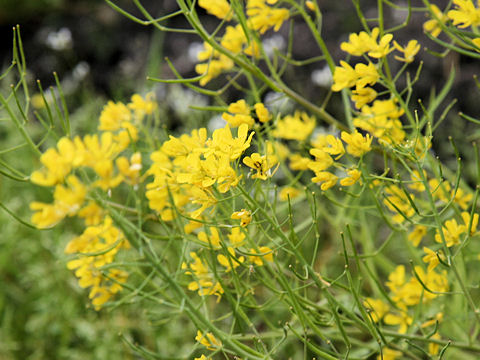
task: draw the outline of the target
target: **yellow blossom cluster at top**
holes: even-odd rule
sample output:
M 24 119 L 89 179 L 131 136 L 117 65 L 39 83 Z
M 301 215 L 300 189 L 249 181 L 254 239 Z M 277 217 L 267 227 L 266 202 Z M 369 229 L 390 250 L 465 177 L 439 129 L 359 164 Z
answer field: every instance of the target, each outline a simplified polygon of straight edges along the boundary
M 289 10 L 284 8 L 277 8 L 272 6 L 277 1 L 265 0 L 248 0 L 246 6 L 246 23 L 249 27 L 249 31 L 258 31 L 261 35 L 270 29 L 278 31 L 282 25 L 289 17 Z M 228 56 L 213 48 L 209 43 L 205 42 L 203 51 L 198 54 L 198 59 L 201 63 L 196 65 L 195 70 L 198 74 L 203 75 L 199 84 L 203 86 L 213 79 L 219 76 L 223 72 L 231 70 L 234 66 L 233 60 Z M 259 57 L 259 49 L 258 44 L 245 31 L 247 30 L 239 23 L 233 26 L 229 25 L 226 26 L 224 34 L 220 41 L 220 46 L 233 55 L 244 54 L 250 56 Z M 203 8 L 209 13 L 227 21 L 229 21 L 236 18 L 233 9 L 227 0 L 200 0 L 198 5 Z
M 381 81 L 382 73 L 379 71 L 382 65 L 382 59 L 395 49 L 403 54 L 403 56 L 394 56 L 397 60 L 408 63 L 412 62 L 421 47 L 416 40 L 411 40 L 405 48 L 395 42 L 392 48 L 390 44 L 393 38 L 393 34 L 385 34 L 381 37 L 379 28 L 374 28 L 368 33 L 364 31 L 350 34 L 349 41 L 341 43 L 341 50 L 355 56 L 367 56 L 368 64 L 358 63 L 353 67 L 344 61 L 340 61 L 340 66 L 336 67 L 333 76 L 332 91 L 340 91 L 347 88 L 353 88 L 351 98 L 355 105 L 360 111 L 354 122 L 355 126 L 370 133 L 383 142 L 390 144 L 399 144 L 404 141 L 405 135 L 400 118 L 405 111 L 398 106 L 398 101 L 395 97 L 385 100 L 376 100 L 378 93 L 373 87 Z M 372 60 L 378 60 L 376 64 Z

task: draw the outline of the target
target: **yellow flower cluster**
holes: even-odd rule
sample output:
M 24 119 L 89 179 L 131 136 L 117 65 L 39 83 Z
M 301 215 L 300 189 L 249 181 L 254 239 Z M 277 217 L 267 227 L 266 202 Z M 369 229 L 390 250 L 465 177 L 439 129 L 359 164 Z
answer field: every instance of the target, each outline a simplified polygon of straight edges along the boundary
M 254 126 L 255 120 L 252 116 L 252 110 L 245 100 L 242 99 L 234 103 L 231 103 L 228 108 L 228 112 L 223 112 L 222 117 L 229 125 L 233 127 L 237 127 L 242 124 L 246 124 L 250 127 Z M 271 115 L 268 110 L 263 103 L 256 103 L 254 106 L 255 114 L 258 120 L 262 123 L 266 123 L 271 119 Z
M 262 34 L 271 29 L 278 31 L 282 25 L 289 17 L 289 10 L 282 8 L 275 8 L 269 5 L 273 5 L 276 1 L 257 0 L 248 0 L 246 6 L 246 23 L 251 31 L 257 31 Z M 198 59 L 201 63 L 196 65 L 195 70 L 198 74 L 203 75 L 199 82 L 202 87 L 224 72 L 230 70 L 234 67 L 234 62 L 230 57 L 225 55 L 214 49 L 209 43 L 205 42 L 203 51 L 198 54 Z M 219 44 L 233 55 L 242 54 L 259 57 L 259 49 L 258 45 L 245 31 L 244 27 L 239 23 L 234 26 L 228 24 Z M 207 10 L 209 13 L 227 21 L 233 20 L 234 14 L 228 1 L 224 0 L 199 0 L 199 6 Z
M 72 139 L 65 137 L 59 139 L 55 148 L 50 148 L 39 158 L 44 168 L 33 172 L 30 179 L 33 183 L 43 186 L 55 186 L 52 203 L 32 202 L 29 207 L 36 212 L 32 216 L 32 223 L 41 228 L 51 227 L 67 217 L 77 216 L 83 219 L 87 227 L 82 235 L 72 240 L 67 246 L 65 252 L 69 254 L 79 254 L 78 258 L 69 262 L 67 266 L 71 269 L 75 269 L 75 274 L 79 279 L 80 287 L 91 287 L 90 296 L 92 303 L 97 310 L 116 293 L 121 289 L 120 283 L 126 281 L 127 273 L 111 268 L 107 271 L 102 271 L 102 267 L 113 262 L 118 250 L 128 245 L 121 231 L 113 225 L 112 221 L 95 202 L 86 202 L 90 190 L 96 188 L 111 191 L 123 182 L 130 185 L 137 185 L 141 179 L 142 160 L 140 153 L 135 153 L 129 158 L 121 155 L 138 136 L 138 127 L 144 116 L 152 114 L 156 106 L 150 94 L 145 99 L 136 93 L 129 104 L 108 102 L 100 115 L 98 128 L 101 133 Z M 74 173 L 81 172 L 83 179 L 89 180 L 87 186 Z
M 353 67 L 344 61 L 340 61 L 340 66 L 336 66 L 333 76 L 332 91 L 340 91 L 347 88 L 353 88 L 351 98 L 355 105 L 360 111 L 354 122 L 355 126 L 370 133 L 375 137 L 388 144 L 401 144 L 405 138 L 400 117 L 404 114 L 404 110 L 398 107 L 398 102 L 394 97 L 387 100 L 376 100 L 378 93 L 371 87 L 378 83 L 382 76 L 379 70 L 383 63 L 379 61 L 395 49 L 402 53 L 403 57 L 395 56 L 397 60 L 408 63 L 412 62 L 421 47 L 416 40 L 411 40 L 404 48 L 395 41 L 393 47 L 389 46 L 394 36 L 387 33 L 379 38 L 380 32 L 379 28 L 374 28 L 370 33 L 364 32 L 350 34 L 349 41 L 341 43 L 341 50 L 355 56 L 367 56 L 368 64 L 358 63 Z M 376 65 L 370 59 L 379 59 Z
M 347 176 L 340 180 L 340 185 L 345 186 L 352 186 L 361 178 L 361 172 L 354 167 L 346 168 L 342 164 L 335 162 L 341 158 L 345 153 L 345 148 L 341 140 L 331 135 L 319 135 L 312 144 L 314 146 L 309 153 L 315 157 L 315 161 L 309 160 L 306 166 L 315 173 L 315 177 L 311 181 L 321 183 L 321 190 L 327 190 L 336 185 L 339 176 L 327 171 L 332 165 L 345 170 Z M 355 157 L 361 157 L 371 150 L 371 146 L 372 138 L 367 134 L 365 137 L 357 132 L 350 134 L 346 132 L 341 132 L 341 138 L 347 145 L 346 152 Z
M 216 204 L 217 201 L 213 193 L 213 186 L 221 193 L 225 193 L 232 187 L 237 185 L 241 177 L 232 166 L 232 162 L 236 161 L 250 145 L 254 132 L 248 133 L 248 125 L 243 124 L 238 127 L 237 137 L 233 137 L 230 127 L 228 126 L 214 131 L 211 138 L 207 138 L 207 132 L 205 128 L 191 131 L 191 135 L 184 134 L 177 138 L 173 136 L 163 143 L 160 150 L 152 153 L 151 158 L 153 163 L 148 172 L 155 179 L 147 185 L 146 195 L 149 200 L 150 208 L 160 213 L 162 220 L 168 221 L 174 218 L 177 211 L 181 213 L 185 211 L 193 218 L 199 218 L 206 209 Z M 201 206 L 194 209 L 188 207 L 192 205 Z
M 407 280 L 404 265 L 399 265 L 389 276 L 386 284 L 390 291 L 389 297 L 395 304 L 396 308 L 392 308 L 389 304 L 379 299 L 367 298 L 364 302 L 364 306 L 368 309 L 372 319 L 375 322 L 383 321 L 386 325 L 399 326 L 398 333 L 406 333 L 409 327 L 413 322 L 413 318 L 410 314 L 410 309 L 421 303 L 427 303 L 439 296 L 439 293 L 447 292 L 449 288 L 446 271 L 438 273 L 429 268 L 426 273 L 421 266 L 415 266 L 414 270 L 417 276 L 412 276 Z

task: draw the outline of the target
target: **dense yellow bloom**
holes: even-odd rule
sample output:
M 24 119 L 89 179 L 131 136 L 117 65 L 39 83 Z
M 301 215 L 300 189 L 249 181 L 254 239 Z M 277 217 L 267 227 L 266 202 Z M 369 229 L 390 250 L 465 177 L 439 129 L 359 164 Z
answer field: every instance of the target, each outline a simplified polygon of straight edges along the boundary
M 80 182 L 80 180 L 73 175 L 70 175 L 67 179 L 68 188 L 62 185 L 56 185 L 54 193 L 54 202 L 50 204 L 39 202 L 32 202 L 30 205 L 30 209 L 36 211 L 32 216 L 31 222 L 39 228 L 46 228 L 54 225 L 68 216 L 75 216 L 80 209 L 85 199 L 87 192 L 86 186 Z
M 355 118 L 353 124 L 357 127 L 370 133 L 384 142 L 390 144 L 397 144 L 402 143 L 406 136 L 399 118 L 404 114 L 404 110 L 398 107 L 396 101 L 392 99 L 388 100 L 376 100 L 372 106 L 367 105 L 363 106 L 359 117 Z
M 130 109 L 126 105 L 121 102 L 114 103 L 113 101 L 109 101 L 104 107 L 101 113 L 99 120 L 99 125 L 98 129 L 104 131 L 115 131 L 119 130 L 124 122 L 130 122 L 132 119 L 132 115 Z
M 272 133 L 273 136 L 279 138 L 302 141 L 306 139 L 313 131 L 316 125 L 315 117 L 311 116 L 304 112 L 296 111 L 293 115 L 288 115 L 281 119 L 277 121 L 275 130 Z
M 436 16 L 429 20 L 424 23 L 423 27 L 426 32 L 430 32 L 432 36 L 437 37 L 441 32 L 442 31 L 441 24 L 446 22 L 448 18 L 447 17 L 437 6 L 432 4 L 433 5 L 429 5 L 430 7 L 431 12 Z
M 254 153 L 250 155 L 252 156 L 247 156 L 243 158 L 243 163 L 253 169 L 257 171 L 252 177 L 252 179 L 258 178 L 262 180 L 265 180 L 273 175 L 272 171 L 269 170 L 278 163 L 278 161 L 275 155 L 266 156 L 262 156 L 258 153 Z
M 206 10 L 210 14 L 214 15 L 220 19 L 230 20 L 232 11 L 231 10 L 230 5 L 227 0 L 199 0 L 198 5 Z
M 344 51 L 352 55 L 356 56 L 360 56 L 366 53 L 371 57 L 377 58 L 381 58 L 385 56 L 392 50 L 389 46 L 390 41 L 392 40 L 393 36 L 392 34 L 387 34 L 381 37 L 380 42 L 376 42 L 380 32 L 378 27 L 372 29 L 371 35 L 363 31 L 358 34 L 353 33 L 349 35 L 349 42 L 343 42 L 340 47 Z
M 83 145 L 80 138 L 76 137 L 73 141 L 66 137 L 62 137 L 57 144 L 57 149 L 53 148 L 49 148 L 45 153 L 41 155 L 40 160 L 44 167 L 42 170 L 34 171 L 29 179 L 34 183 L 43 186 L 52 186 L 63 182 L 65 178 L 75 167 L 79 166 L 83 163 L 84 159 Z
M 368 134 L 364 137 L 363 135 L 356 131 L 352 134 L 345 132 L 341 132 L 341 138 L 347 145 L 347 152 L 352 155 L 356 157 L 360 157 L 371 150 L 372 137 Z
M 100 269 L 104 266 L 110 264 L 115 260 L 115 256 L 121 248 L 128 248 L 129 244 L 121 231 L 113 225 L 112 219 L 107 216 L 101 224 L 87 227 L 83 233 L 79 236 L 70 241 L 65 250 L 66 254 L 80 254 L 80 257 L 67 263 L 68 268 L 75 271 L 75 276 L 79 278 L 79 285 L 84 288 L 91 287 L 89 297 L 97 311 L 115 294 L 120 291 L 122 287 L 119 283 L 125 283 L 128 275 L 125 271 L 110 268 L 106 273 L 106 277 Z M 89 253 L 96 253 L 99 255 L 91 256 L 82 256 Z M 117 281 L 110 280 L 112 278 Z
M 250 113 L 250 108 L 247 104 L 245 100 L 242 99 L 238 101 L 229 105 L 228 110 L 229 113 L 223 113 L 222 116 L 224 120 L 228 122 L 229 125 L 233 127 L 237 127 L 242 124 L 246 124 L 250 127 L 254 125 L 254 120 Z
M 250 224 L 251 220 L 252 220 L 252 216 L 250 211 L 243 209 L 241 211 L 237 211 L 235 212 L 231 215 L 231 219 L 235 219 L 236 220 L 240 219 L 241 221 L 240 225 L 243 227 L 245 227 Z
M 152 114 L 157 107 L 157 103 L 154 100 L 154 94 L 155 93 L 151 92 L 146 94 L 145 98 L 143 98 L 138 94 L 134 94 L 131 98 L 131 102 L 126 106 L 133 111 L 137 120 L 140 120 L 143 116 Z
M 228 125 L 224 128 L 215 130 L 211 138 L 206 143 L 208 148 L 205 153 L 207 157 L 211 152 L 216 153 L 222 153 L 227 155 L 231 160 L 235 160 L 240 157 L 243 152 L 250 147 L 251 142 L 254 132 L 248 132 L 248 124 L 243 124 L 238 127 L 237 136 L 236 138 L 233 137 L 229 126 Z
M 352 68 L 349 64 L 344 61 L 340 61 L 341 67 L 337 66 L 333 74 L 333 80 L 332 91 L 340 91 L 345 88 L 349 88 L 356 85 L 357 89 L 365 87 L 367 85 L 373 85 L 379 80 L 380 76 L 374 64 L 369 61 L 368 65 L 361 63 L 355 65 L 355 68 Z
M 465 28 L 471 26 L 476 26 L 480 25 L 480 10 L 474 4 L 472 0 L 453 0 L 453 2 L 456 6 L 456 10 L 450 10 L 447 14 L 448 18 L 452 20 L 454 25 L 458 26 L 460 28 Z
M 208 332 L 204 334 L 199 330 L 197 331 L 197 335 L 195 338 L 196 341 L 203 345 L 209 350 L 215 350 L 222 347 L 222 342 L 216 338 L 213 334 Z
M 402 47 L 395 41 L 394 40 L 394 45 L 395 49 L 403 53 L 405 55 L 402 57 L 398 57 L 400 56 L 395 55 L 395 59 L 403 62 L 410 63 L 414 61 L 414 57 L 419 51 L 421 47 L 417 40 L 410 40 L 407 45 L 406 47 Z
M 289 17 L 289 13 L 288 9 L 280 8 L 273 8 L 267 5 L 264 0 L 247 0 L 247 8 L 248 24 L 251 29 L 258 31 L 262 34 L 268 30 L 272 28 L 276 31 L 278 31 L 282 25 Z
M 337 160 L 343 156 L 345 152 L 345 150 L 342 141 L 338 138 L 332 135 L 326 135 L 326 146 L 322 147 L 322 150 L 331 155 L 335 155 L 335 160 Z
M 95 202 L 91 201 L 90 202 L 79 211 L 78 210 L 77 216 L 84 219 L 85 223 L 86 226 L 96 225 L 100 224 L 103 220 L 105 216 L 105 211 L 98 205 Z
M 358 110 L 359 109 L 365 105 L 375 100 L 377 96 L 377 92 L 371 88 L 369 87 L 360 87 L 362 88 L 357 88 L 354 90 L 352 90 L 352 94 L 351 99 L 355 102 L 355 106 Z

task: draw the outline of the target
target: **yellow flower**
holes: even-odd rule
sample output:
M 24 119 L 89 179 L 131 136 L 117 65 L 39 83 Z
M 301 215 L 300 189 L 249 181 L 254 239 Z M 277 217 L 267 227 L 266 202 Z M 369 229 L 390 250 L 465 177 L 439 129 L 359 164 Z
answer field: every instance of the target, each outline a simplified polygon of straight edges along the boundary
M 124 104 L 120 102 L 115 103 L 112 101 L 108 101 L 107 105 L 105 105 L 100 115 L 99 121 L 100 123 L 98 129 L 104 131 L 114 131 L 119 130 L 124 122 L 130 122 L 132 119 L 132 115 L 130 109 Z
M 262 34 L 268 30 L 273 27 L 274 31 L 278 31 L 282 25 L 284 21 L 288 20 L 289 16 L 289 12 L 288 9 L 280 8 L 273 8 L 265 4 L 265 0 L 248 0 L 247 5 L 248 24 L 251 29 L 258 31 Z M 272 3 L 271 1 L 268 2 Z
M 208 332 L 204 334 L 199 330 L 197 331 L 197 335 L 195 338 L 196 341 L 203 345 L 209 350 L 215 350 L 222 347 L 222 342 L 215 337 L 212 333 Z
M 207 63 L 203 63 L 195 65 L 195 70 L 198 75 L 203 75 L 199 82 L 200 86 L 204 86 L 213 79 L 217 77 L 222 73 L 233 68 L 234 67 L 234 63 L 231 59 L 221 53 L 217 58 L 213 58 Z
M 377 58 L 381 58 L 387 55 L 392 49 L 389 48 L 389 44 L 393 37 L 393 34 L 387 34 L 383 36 L 377 44 L 377 39 L 380 32 L 378 27 L 372 29 L 371 35 L 363 31 L 358 34 L 353 33 L 349 35 L 349 42 L 343 42 L 341 45 L 341 49 L 346 52 L 352 55 L 356 56 L 360 56 L 366 53 L 371 57 Z
M 282 188 L 279 194 L 279 197 L 281 201 L 287 201 L 290 197 L 290 200 L 295 198 L 299 196 L 301 193 L 301 191 L 300 190 L 293 187 L 287 187 L 289 186 Z
M 250 249 L 250 253 L 255 255 L 253 255 L 249 256 L 249 261 L 253 263 L 258 266 L 263 266 L 264 263 L 263 260 L 270 262 L 273 262 L 273 250 L 268 247 L 264 246 L 260 246 L 262 247 L 259 247 L 259 252 L 257 252 L 254 248 Z
M 349 88 L 354 86 L 358 78 L 358 76 L 354 68 L 352 68 L 349 64 L 344 61 L 340 61 L 340 66 L 336 66 L 333 75 L 333 83 L 332 88 L 331 86 L 332 91 L 340 91 L 345 88 Z
M 241 224 L 239 224 L 243 227 L 245 227 L 250 224 L 251 220 L 252 220 L 252 216 L 250 211 L 243 209 L 241 211 L 237 211 L 235 212 L 231 215 L 231 219 L 239 219 L 241 220 Z
M 334 162 L 330 155 L 325 152 L 325 151 L 319 149 L 313 148 L 315 149 L 310 149 L 310 155 L 311 153 L 315 157 L 315 161 L 310 161 L 307 165 L 309 169 L 315 172 L 317 172 L 325 170 L 329 168 Z
M 359 170 L 355 169 L 349 169 L 351 170 L 347 170 L 347 172 L 348 176 L 340 180 L 340 185 L 345 186 L 351 186 L 355 184 L 360 178 L 361 177 L 361 173 Z
M 219 233 L 216 227 L 209 227 L 210 231 L 210 235 L 207 235 L 207 233 L 203 231 L 199 232 L 197 236 L 198 240 L 205 244 L 210 245 L 214 248 L 220 248 L 220 244 L 221 240 L 220 241 Z
M 230 20 L 232 11 L 229 4 L 227 0 L 199 0 L 198 5 L 206 10 L 208 13 L 213 15 L 220 19 Z
M 448 19 L 446 15 L 435 5 L 429 5 L 430 9 L 430 11 L 436 16 L 429 20 L 424 23 L 423 27 L 425 32 L 430 32 L 433 37 L 438 37 L 442 30 L 441 25 L 441 23 L 445 23 Z
M 399 315 L 390 313 L 384 316 L 384 322 L 389 325 L 399 325 L 398 333 L 403 334 L 407 332 L 408 327 L 412 324 L 413 320 L 413 318 L 409 316 L 406 312 L 401 312 Z
M 270 115 L 268 110 L 264 105 L 263 103 L 256 103 L 254 106 L 255 111 L 258 118 L 260 122 L 264 123 L 269 121 L 271 119 L 271 115 Z
M 238 247 L 242 244 L 246 236 L 241 230 L 239 227 L 234 227 L 233 229 L 232 227 L 231 233 L 227 235 L 228 238 L 233 248 L 237 248 Z
M 252 156 L 247 156 L 243 158 L 243 163 L 253 169 L 257 171 L 252 177 L 252 179 L 258 178 L 262 180 L 265 180 L 274 174 L 269 170 L 278 163 L 277 159 L 275 155 L 266 156 L 262 156 L 258 153 L 254 153 L 250 155 Z
M 245 258 L 241 255 L 238 259 L 235 255 L 235 251 L 232 247 L 228 247 L 227 249 L 229 254 L 229 257 L 226 256 L 222 254 L 217 255 L 217 259 L 219 263 L 223 266 L 227 268 L 225 272 L 229 272 L 232 270 L 236 268 L 242 263 L 244 262 Z
M 480 9 L 476 8 L 472 0 L 453 0 L 453 3 L 457 6 L 456 10 L 452 10 L 448 11 L 447 16 L 453 21 L 453 25 L 458 25 L 459 28 L 465 28 L 469 26 L 476 26 L 480 25 Z
M 356 157 L 360 157 L 371 150 L 371 146 L 372 138 L 368 133 L 365 137 L 361 134 L 356 131 L 352 134 L 345 132 L 341 132 L 341 138 L 347 145 L 347 152 L 352 155 Z
M 364 306 L 368 309 L 373 321 L 377 323 L 378 322 L 380 321 L 389 310 L 390 306 L 381 300 L 377 299 L 370 298 L 366 298 L 366 299 L 363 303 Z
M 315 117 L 311 116 L 304 112 L 297 111 L 292 115 L 288 115 L 281 119 L 277 121 L 275 130 L 271 133 L 275 137 L 290 140 L 304 141 L 313 131 L 316 125 Z
M 376 100 L 372 106 L 366 105 L 362 107 L 360 116 L 354 119 L 353 123 L 356 127 L 369 132 L 374 136 L 378 138 L 383 142 L 390 144 L 398 144 L 402 143 L 405 137 L 405 132 L 403 131 L 402 124 L 399 118 L 404 114 L 404 110 L 398 107 L 396 100 L 391 99 L 389 100 Z
M 140 172 L 142 168 L 142 160 L 141 155 L 138 151 L 130 157 L 130 161 L 125 157 L 120 157 L 116 159 L 116 164 L 119 171 L 128 182 L 133 185 L 138 184 L 140 180 Z
M 233 127 L 237 127 L 243 124 L 247 124 L 250 128 L 254 123 L 254 119 L 250 115 L 250 107 L 246 103 L 243 99 L 231 104 L 230 104 L 227 111 L 233 114 L 226 113 L 226 112 L 222 114 L 223 119 L 228 122 L 229 125 Z
M 446 220 L 442 229 L 443 233 L 447 248 L 452 246 L 460 243 L 460 237 L 466 230 L 466 225 L 459 225 L 455 219 Z M 443 243 L 441 235 L 437 229 L 437 233 L 435 235 L 435 241 L 439 243 Z
M 408 236 L 408 240 L 416 247 L 417 247 L 427 232 L 427 227 L 422 225 L 416 225 L 413 230 Z
M 377 360 L 395 360 L 402 356 L 402 352 L 398 351 L 385 347 L 383 348 L 382 349 L 382 355 L 378 355 L 377 358 Z
M 326 137 L 326 141 L 327 145 L 322 148 L 322 150 L 331 155 L 336 155 L 335 160 L 337 160 L 342 157 L 345 152 L 345 150 L 342 141 L 338 138 L 337 138 L 332 135 L 327 135 Z
M 427 271 L 431 271 L 432 270 L 439 265 L 440 262 L 438 256 L 442 257 L 440 253 L 432 250 L 426 247 L 423 247 L 423 251 L 427 254 L 421 259 L 426 263 L 428 263 L 428 267 Z
M 477 228 L 479 220 L 479 215 L 476 213 L 473 214 L 473 219 L 471 219 L 470 213 L 466 212 L 462 212 L 461 215 L 465 225 L 466 230 L 467 229 L 469 228 L 470 229 L 469 233 L 470 233 L 470 236 L 474 236 L 477 232 Z M 471 224 L 470 228 L 469 227 L 470 222 L 471 220 Z
M 44 169 L 32 173 L 30 180 L 37 185 L 46 186 L 52 186 L 63 182 L 66 176 L 71 172 L 73 168 L 80 166 L 84 160 L 84 147 L 80 138 L 76 137 L 73 141 L 66 137 L 62 137 L 57 144 L 57 149 L 53 148 L 49 148 L 40 158 L 41 163 L 44 165 Z
M 333 76 L 333 80 L 332 91 L 340 91 L 345 88 L 349 88 L 356 85 L 357 90 L 366 86 L 367 85 L 373 85 L 379 80 L 380 76 L 374 64 L 369 61 L 368 65 L 362 63 L 356 64 L 354 70 L 350 65 L 344 61 L 340 61 L 341 67 L 336 66 Z
M 299 154 L 293 154 L 289 156 L 289 167 L 293 170 L 307 170 L 309 164 L 312 160 L 310 158 L 304 157 Z
M 367 87 L 362 87 L 360 88 L 356 88 L 356 89 L 352 91 L 352 94 L 351 99 L 355 102 L 355 106 L 358 110 L 359 109 L 365 105 L 375 100 L 377 96 L 377 92 L 371 88 Z
M 396 55 L 395 54 L 395 59 L 403 62 L 410 63 L 414 61 L 414 57 L 419 51 L 421 47 L 420 44 L 418 44 L 417 40 L 410 40 L 405 48 L 401 47 L 396 41 L 394 41 L 394 45 L 395 49 L 403 53 L 405 57 L 400 57 Z
M 329 172 L 325 171 L 321 171 L 319 172 L 315 172 L 315 177 L 312 178 L 312 182 L 318 183 L 322 183 L 320 187 L 322 189 L 321 190 L 325 191 L 336 185 L 338 178 L 337 176 Z
M 134 111 L 136 119 L 140 120 L 143 116 L 152 114 L 155 109 L 157 108 L 157 104 L 154 100 L 154 94 L 155 93 L 151 92 L 146 94 L 145 98 L 143 98 L 138 94 L 134 94 L 131 98 L 131 102 L 127 105 L 130 109 Z
M 433 356 L 437 355 L 440 349 L 439 344 L 431 342 L 430 341 L 428 348 L 429 354 L 433 355 Z M 435 333 L 432 337 L 431 335 L 431 339 L 435 339 L 438 340 L 441 338 L 439 334 L 437 333 Z
M 408 187 L 419 192 L 423 192 L 425 191 L 425 187 L 423 183 L 422 177 L 418 171 L 416 170 L 414 170 L 411 175 L 411 177 L 412 183 L 408 185 Z M 423 173 L 426 178 L 426 173 L 423 169 Z

